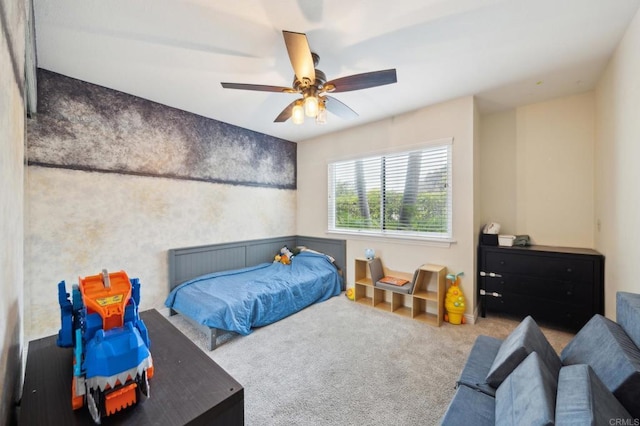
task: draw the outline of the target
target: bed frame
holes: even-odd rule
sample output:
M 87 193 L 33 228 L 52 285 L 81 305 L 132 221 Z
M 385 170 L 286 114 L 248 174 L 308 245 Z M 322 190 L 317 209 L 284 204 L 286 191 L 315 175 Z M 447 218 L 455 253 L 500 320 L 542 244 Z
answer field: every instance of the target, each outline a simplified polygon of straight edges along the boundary
M 188 280 L 210 273 L 247 267 L 273 261 L 275 254 L 285 245 L 291 249 L 302 246 L 327 254 L 333 257 L 343 280 L 342 290 L 345 290 L 346 264 L 346 240 L 313 237 L 295 236 L 289 236 L 209 245 L 174 249 L 168 250 L 169 280 L 169 290 Z M 215 349 L 217 339 L 224 331 L 202 325 L 197 323 L 187 316 L 182 316 L 205 333 L 209 350 Z M 180 312 L 171 309 L 170 316 Z

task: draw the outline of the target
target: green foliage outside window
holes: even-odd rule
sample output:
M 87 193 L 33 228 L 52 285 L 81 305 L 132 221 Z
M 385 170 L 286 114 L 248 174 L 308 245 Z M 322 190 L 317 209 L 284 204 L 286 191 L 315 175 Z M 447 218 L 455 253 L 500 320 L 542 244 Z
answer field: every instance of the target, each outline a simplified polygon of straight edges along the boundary
M 336 191 L 336 198 L 335 202 L 336 216 L 335 227 L 343 229 L 379 229 L 424 232 L 447 233 L 447 218 L 446 214 L 447 202 L 447 191 L 423 193 L 418 194 L 415 204 L 403 207 L 411 210 L 411 219 L 408 224 L 401 224 L 400 219 L 402 208 L 403 192 L 387 191 L 385 195 L 386 199 L 384 219 L 384 228 L 382 222 L 380 197 L 382 192 L 378 189 L 367 190 L 367 199 L 369 206 L 370 217 L 366 218 L 362 215 L 356 190 L 345 185 L 341 185 Z

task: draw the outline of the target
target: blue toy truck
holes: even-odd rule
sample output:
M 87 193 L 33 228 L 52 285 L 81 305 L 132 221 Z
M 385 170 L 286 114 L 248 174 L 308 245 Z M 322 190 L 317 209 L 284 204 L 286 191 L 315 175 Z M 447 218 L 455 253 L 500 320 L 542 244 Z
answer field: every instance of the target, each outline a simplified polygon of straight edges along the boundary
M 78 284 L 72 286 L 72 297 L 71 302 L 63 280 L 58 285 L 58 295 L 61 312 L 61 327 L 58 334 L 57 346 L 74 348 L 72 390 L 72 409 L 78 409 L 86 405 L 95 423 L 100 424 L 101 419 L 144 400 L 149 397 L 149 381 L 154 372 L 147 329 L 138 312 L 140 297 L 140 284 L 138 279 L 129 279 L 124 271 L 109 273 L 104 269 L 101 274 L 80 278 Z

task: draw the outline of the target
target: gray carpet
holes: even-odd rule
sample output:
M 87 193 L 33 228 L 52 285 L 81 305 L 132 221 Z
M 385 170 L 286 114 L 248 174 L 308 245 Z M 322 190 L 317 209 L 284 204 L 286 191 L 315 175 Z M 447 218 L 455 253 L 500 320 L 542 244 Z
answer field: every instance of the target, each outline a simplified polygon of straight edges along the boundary
M 482 334 L 503 338 L 517 325 L 517 321 L 492 315 L 479 320 L 475 325 L 453 325 L 446 323 L 437 328 L 409 319 L 351 302 L 343 295 L 315 305 L 276 323 L 256 330 L 249 337 L 227 334 L 224 342 L 213 352 L 205 351 L 205 336 L 178 315 L 169 320 L 245 387 L 245 421 L 247 425 L 437 425 L 455 391 L 454 386 L 476 336 Z M 572 334 L 543 327 L 543 331 L 556 350 L 560 351 L 572 338 Z

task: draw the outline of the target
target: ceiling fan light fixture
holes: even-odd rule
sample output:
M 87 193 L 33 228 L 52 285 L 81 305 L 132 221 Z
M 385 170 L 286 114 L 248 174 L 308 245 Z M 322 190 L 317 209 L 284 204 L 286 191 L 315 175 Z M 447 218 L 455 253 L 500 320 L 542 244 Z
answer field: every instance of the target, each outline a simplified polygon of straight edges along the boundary
M 296 104 L 292 109 L 292 120 L 294 124 L 301 124 L 304 122 L 304 118 L 305 112 L 302 104 L 300 103 L 296 103 Z
M 313 118 L 317 116 L 318 114 L 319 109 L 318 102 L 318 98 L 314 95 L 309 95 L 311 96 L 306 96 L 304 102 L 304 107 L 306 116 L 309 117 Z
M 324 103 L 325 102 L 321 100 L 319 103 L 318 108 L 318 112 L 316 116 L 316 124 L 326 124 L 327 120 L 327 112 Z

